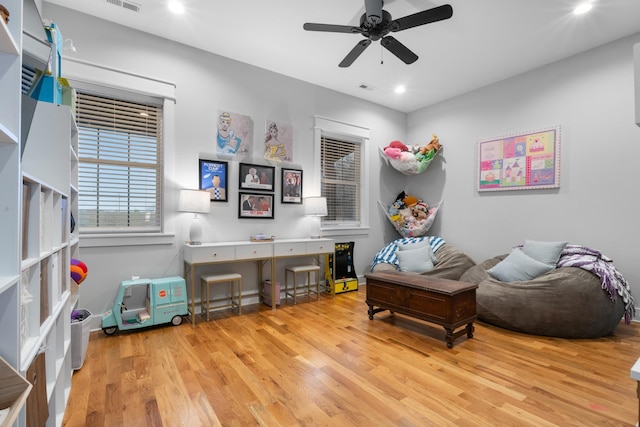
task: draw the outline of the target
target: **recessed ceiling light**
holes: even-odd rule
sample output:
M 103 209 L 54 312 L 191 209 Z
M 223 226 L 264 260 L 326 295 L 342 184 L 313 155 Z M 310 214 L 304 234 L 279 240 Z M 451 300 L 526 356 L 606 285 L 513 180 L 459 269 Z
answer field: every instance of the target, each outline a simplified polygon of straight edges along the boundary
M 395 88 L 395 93 L 400 94 L 405 92 L 406 91 L 406 87 L 402 85 L 400 85 Z
M 574 9 L 574 14 L 578 15 L 583 14 L 588 12 L 593 8 L 593 4 L 591 3 L 583 3 L 579 5 Z
M 174 1 L 168 3 L 168 9 L 172 12 L 177 14 L 181 14 L 184 13 L 184 7 L 182 3 Z

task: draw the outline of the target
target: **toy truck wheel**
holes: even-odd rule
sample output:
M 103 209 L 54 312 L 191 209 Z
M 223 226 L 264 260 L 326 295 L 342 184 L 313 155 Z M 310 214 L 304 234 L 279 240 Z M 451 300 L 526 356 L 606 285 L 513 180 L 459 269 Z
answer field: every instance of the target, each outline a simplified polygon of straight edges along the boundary
M 113 326 L 115 327 L 111 327 L 103 328 L 103 332 L 107 335 L 112 335 L 117 331 L 117 327 Z
M 178 315 L 177 315 L 172 318 L 171 323 L 175 326 L 176 326 L 180 325 L 183 321 L 183 320 L 182 316 Z

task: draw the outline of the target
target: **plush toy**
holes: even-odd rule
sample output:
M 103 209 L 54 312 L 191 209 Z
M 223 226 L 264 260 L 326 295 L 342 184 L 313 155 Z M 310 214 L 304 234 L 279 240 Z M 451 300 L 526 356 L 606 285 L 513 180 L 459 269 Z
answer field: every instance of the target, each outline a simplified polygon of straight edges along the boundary
M 438 138 L 435 134 L 432 134 L 432 140 L 424 147 L 426 152 L 427 152 L 433 149 L 434 151 L 438 151 L 441 147 L 441 145 Z
M 391 148 L 398 148 L 402 151 L 409 151 L 408 147 L 400 141 L 394 140 L 396 141 L 393 141 L 386 147 Z
M 410 208 L 417 204 L 419 200 L 418 199 L 417 197 L 410 195 L 406 195 L 403 199 L 404 205 L 409 208 Z
M 412 213 L 415 219 L 416 218 L 418 220 L 426 220 L 428 216 L 428 213 L 421 209 L 418 209 L 417 206 L 414 206 L 413 210 L 412 208 Z
M 9 18 L 10 14 L 7 8 L 1 4 L 0 5 L 0 15 L 2 19 L 8 26 L 9 23 Z
M 401 225 L 406 226 L 408 226 L 414 222 L 415 222 L 415 217 L 413 216 L 411 208 L 405 208 L 401 210 L 400 209 L 399 213 L 401 216 Z
M 389 208 L 388 213 L 389 211 L 389 215 L 397 215 L 400 209 L 402 209 L 403 206 L 401 201 L 395 200 Z
M 76 284 L 80 285 L 85 279 L 88 273 L 88 269 L 85 263 L 79 260 L 75 259 L 71 259 L 70 272 L 71 277 L 75 282 Z
M 386 147 L 384 150 L 385 155 L 389 158 L 392 159 L 400 159 L 402 155 L 402 150 L 396 147 Z
M 415 210 L 421 211 L 428 215 L 429 209 L 428 205 L 423 201 L 421 199 L 414 207 Z

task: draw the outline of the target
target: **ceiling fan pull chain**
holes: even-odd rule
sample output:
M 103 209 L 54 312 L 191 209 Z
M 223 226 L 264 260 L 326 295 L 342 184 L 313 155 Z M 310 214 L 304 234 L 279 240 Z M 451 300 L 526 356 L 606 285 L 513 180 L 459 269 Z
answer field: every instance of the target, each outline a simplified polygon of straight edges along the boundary
M 380 64 L 383 65 L 383 56 L 384 50 L 381 44 L 380 46 L 380 50 L 381 54 L 380 57 L 381 55 L 381 60 Z

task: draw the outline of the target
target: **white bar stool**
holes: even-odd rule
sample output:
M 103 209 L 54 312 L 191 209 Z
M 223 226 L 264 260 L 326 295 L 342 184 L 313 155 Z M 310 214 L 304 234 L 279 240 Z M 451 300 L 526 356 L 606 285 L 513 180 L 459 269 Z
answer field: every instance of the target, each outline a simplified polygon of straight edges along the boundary
M 294 305 L 296 304 L 297 286 L 297 282 L 296 278 L 298 273 L 307 273 L 307 290 L 306 295 L 309 295 L 311 291 L 311 273 L 314 272 L 315 274 L 315 285 L 316 289 L 315 292 L 318 300 L 320 295 L 319 290 L 319 283 L 320 267 L 317 265 L 304 265 L 300 266 L 291 266 L 285 267 L 285 296 L 292 296 Z M 291 293 L 288 292 L 288 281 L 289 273 L 292 273 L 293 277 L 293 292 Z
M 238 314 L 241 314 L 242 298 L 242 278 L 241 274 L 235 273 L 229 273 L 227 274 L 206 274 L 201 276 L 201 288 L 200 292 L 201 304 L 201 314 L 205 305 L 206 305 L 206 320 L 210 321 L 210 285 L 224 283 L 231 283 L 231 304 L 215 307 L 213 308 L 238 307 Z M 238 299 L 236 303 L 234 297 L 234 289 L 237 284 Z

